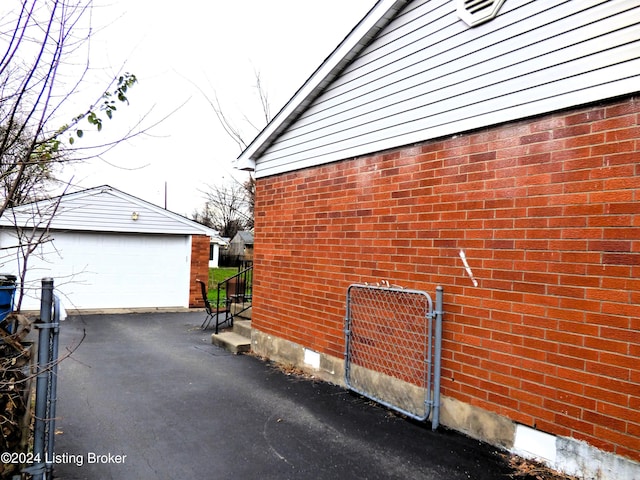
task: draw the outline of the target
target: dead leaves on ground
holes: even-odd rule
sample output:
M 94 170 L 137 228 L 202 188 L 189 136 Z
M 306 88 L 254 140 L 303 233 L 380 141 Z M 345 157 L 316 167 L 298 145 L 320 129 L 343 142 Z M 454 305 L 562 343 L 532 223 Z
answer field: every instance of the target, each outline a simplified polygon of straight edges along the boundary
M 510 476 L 515 479 L 532 480 L 578 480 L 576 477 L 570 476 L 553 470 L 539 462 L 508 454 L 504 454 L 510 466 L 515 471 Z

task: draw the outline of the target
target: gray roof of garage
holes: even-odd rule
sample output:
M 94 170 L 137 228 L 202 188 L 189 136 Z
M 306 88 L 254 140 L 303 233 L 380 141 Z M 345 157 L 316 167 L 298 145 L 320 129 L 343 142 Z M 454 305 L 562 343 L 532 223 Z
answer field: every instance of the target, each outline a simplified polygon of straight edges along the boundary
M 20 206 L 6 211 L 0 220 L 0 227 L 13 227 L 17 225 L 32 228 L 48 228 L 54 230 L 162 234 L 187 234 L 206 235 L 225 244 L 216 231 L 192 220 L 109 186 L 105 185 Z

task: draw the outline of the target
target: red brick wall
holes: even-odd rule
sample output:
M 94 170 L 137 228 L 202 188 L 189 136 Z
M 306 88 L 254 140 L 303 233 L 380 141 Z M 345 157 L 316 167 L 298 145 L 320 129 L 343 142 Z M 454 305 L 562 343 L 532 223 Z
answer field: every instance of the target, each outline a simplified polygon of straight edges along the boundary
M 210 239 L 207 235 L 192 235 L 192 241 L 190 278 L 189 293 L 189 308 L 203 308 L 204 304 L 201 293 L 200 286 L 196 281 L 197 278 L 208 284 L 209 267 Z
M 640 461 L 640 101 L 633 98 L 473 132 L 375 155 L 261 179 L 257 181 L 253 326 L 261 331 L 342 359 L 346 288 L 352 283 L 385 280 L 407 287 L 423 289 L 434 296 L 436 284 L 443 285 L 445 293 L 444 351 L 442 393 L 550 433 L 582 439 L 600 448 Z M 475 288 L 464 270 L 458 253 L 463 249 L 479 285 Z

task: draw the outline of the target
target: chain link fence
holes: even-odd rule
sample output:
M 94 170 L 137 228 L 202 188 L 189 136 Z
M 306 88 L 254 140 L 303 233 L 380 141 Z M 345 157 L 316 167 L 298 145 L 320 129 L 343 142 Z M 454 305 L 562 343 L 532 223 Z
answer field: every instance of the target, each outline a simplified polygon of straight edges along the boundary
M 426 292 L 389 286 L 369 285 L 352 285 L 348 288 L 345 327 L 345 378 L 347 386 L 352 390 L 384 405 L 418 420 L 426 420 L 433 411 L 432 424 L 437 429 L 439 411 L 440 359 L 442 308 L 442 288 L 437 289 L 435 311 L 431 297 Z

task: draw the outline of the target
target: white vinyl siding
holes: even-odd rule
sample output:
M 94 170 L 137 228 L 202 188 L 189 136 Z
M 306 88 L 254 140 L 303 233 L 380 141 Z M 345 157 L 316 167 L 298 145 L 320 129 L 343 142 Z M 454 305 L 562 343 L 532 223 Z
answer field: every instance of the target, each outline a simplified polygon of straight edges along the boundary
M 94 231 L 112 231 L 146 233 L 164 233 L 169 234 L 185 232 L 185 225 L 176 221 L 164 211 L 160 211 L 143 205 L 132 204 L 130 200 L 113 195 L 102 194 L 95 196 L 91 195 L 66 199 L 54 218 L 55 228 L 60 229 L 84 227 Z M 132 220 L 133 212 L 137 213 L 137 220 Z M 193 233 L 193 227 L 189 230 Z
M 448 0 L 412 1 L 346 68 L 281 136 L 274 141 L 256 160 L 256 176 L 261 177 L 387 149 L 639 91 L 640 75 L 640 4 L 629 0 L 534 1 L 506 0 L 496 18 L 471 29 L 456 15 L 454 2 Z

